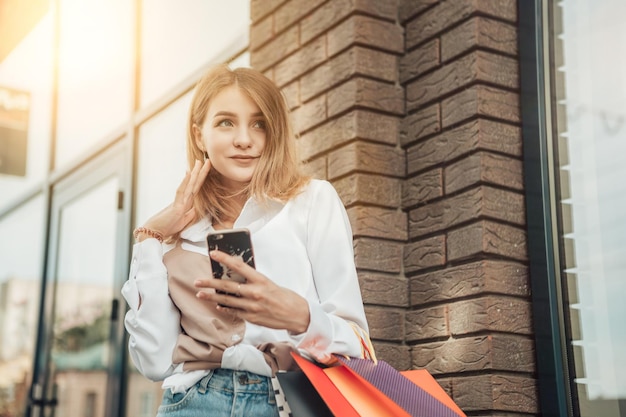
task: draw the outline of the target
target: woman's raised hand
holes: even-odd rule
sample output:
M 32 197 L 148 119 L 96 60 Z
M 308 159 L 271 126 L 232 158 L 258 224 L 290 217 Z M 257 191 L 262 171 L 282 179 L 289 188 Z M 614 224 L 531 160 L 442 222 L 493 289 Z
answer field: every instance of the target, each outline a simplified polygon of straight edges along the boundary
M 207 158 L 203 163 L 197 159 L 192 170 L 187 172 L 176 192 L 174 201 L 146 221 L 143 227 L 162 233 L 166 238 L 175 234 L 181 231 L 194 219 L 195 215 L 193 203 L 194 197 L 200 189 L 210 171 L 211 163 Z

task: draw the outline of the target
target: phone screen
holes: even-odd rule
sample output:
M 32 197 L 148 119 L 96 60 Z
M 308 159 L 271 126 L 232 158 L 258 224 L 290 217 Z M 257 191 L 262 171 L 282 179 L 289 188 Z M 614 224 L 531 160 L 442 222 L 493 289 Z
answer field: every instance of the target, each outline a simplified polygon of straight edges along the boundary
M 229 230 L 222 230 L 210 233 L 207 238 L 209 252 L 215 250 L 219 250 L 234 256 L 238 256 L 242 258 L 244 262 L 254 268 L 254 256 L 250 236 L 250 232 L 246 229 L 233 229 Z M 242 283 L 246 281 L 244 277 L 218 262 L 211 259 L 211 265 L 214 278 L 231 280 Z

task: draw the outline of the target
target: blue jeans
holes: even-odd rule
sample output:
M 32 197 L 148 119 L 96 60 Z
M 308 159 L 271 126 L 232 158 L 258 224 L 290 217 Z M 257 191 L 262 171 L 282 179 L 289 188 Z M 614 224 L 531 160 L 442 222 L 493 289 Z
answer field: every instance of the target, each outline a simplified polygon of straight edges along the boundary
M 199 417 L 203 416 L 220 417 L 278 417 L 278 411 L 270 378 L 245 371 L 236 371 L 225 369 L 215 369 L 184 393 L 172 394 L 170 389 L 164 391 L 161 407 L 159 407 L 157 417 Z

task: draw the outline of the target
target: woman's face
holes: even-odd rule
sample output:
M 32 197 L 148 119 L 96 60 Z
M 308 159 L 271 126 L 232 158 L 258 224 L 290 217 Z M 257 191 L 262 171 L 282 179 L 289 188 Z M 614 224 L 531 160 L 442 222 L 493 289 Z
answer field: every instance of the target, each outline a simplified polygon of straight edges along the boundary
M 195 125 L 193 129 L 197 145 L 208 153 L 211 164 L 211 169 L 215 169 L 225 178 L 227 187 L 231 187 L 234 191 L 239 190 L 250 182 L 266 142 L 266 122 L 258 106 L 238 86 L 231 86 L 224 89 L 212 99 L 203 125 L 199 128 Z

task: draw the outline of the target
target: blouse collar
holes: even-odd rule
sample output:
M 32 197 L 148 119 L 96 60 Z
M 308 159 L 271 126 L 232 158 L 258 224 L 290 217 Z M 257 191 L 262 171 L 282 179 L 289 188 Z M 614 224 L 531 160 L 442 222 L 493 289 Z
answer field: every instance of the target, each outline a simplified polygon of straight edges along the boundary
M 249 198 L 246 202 L 239 216 L 234 223 L 234 228 L 247 228 L 252 233 L 260 229 L 271 220 L 274 216 L 280 212 L 286 203 L 274 200 L 267 200 L 261 203 L 253 198 Z M 214 230 L 212 223 L 211 218 L 207 216 L 192 224 L 182 231 L 180 236 L 183 240 L 196 243 L 204 242 L 208 233 Z

